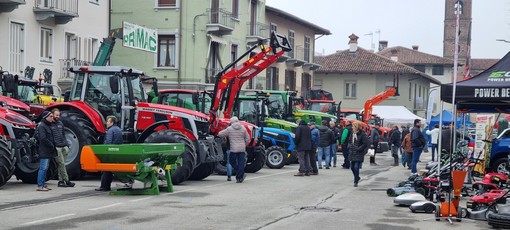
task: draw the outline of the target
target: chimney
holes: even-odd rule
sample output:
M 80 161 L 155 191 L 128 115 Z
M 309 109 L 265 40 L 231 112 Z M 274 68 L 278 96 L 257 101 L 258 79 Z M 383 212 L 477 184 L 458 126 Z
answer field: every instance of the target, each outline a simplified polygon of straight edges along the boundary
M 381 51 L 387 48 L 388 46 L 388 41 L 384 40 L 380 40 L 382 41 L 379 41 L 379 51 Z
M 398 62 L 398 57 L 397 55 L 398 51 L 397 49 L 393 49 L 392 48 L 391 53 L 390 59 L 394 61 Z
M 413 50 L 418 51 L 419 46 L 417 45 L 413 45 L 412 48 Z
M 358 42 L 357 42 L 359 37 L 354 34 L 351 34 L 348 38 L 350 39 L 348 43 L 349 45 L 349 51 L 352 53 L 356 52 L 358 47 Z

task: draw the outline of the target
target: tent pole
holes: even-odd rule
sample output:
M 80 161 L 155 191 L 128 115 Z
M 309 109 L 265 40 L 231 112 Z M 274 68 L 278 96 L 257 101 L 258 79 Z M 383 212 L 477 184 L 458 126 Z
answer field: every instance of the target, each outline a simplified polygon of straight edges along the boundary
M 439 116 L 440 116 L 439 120 L 440 130 L 438 139 L 438 143 L 437 150 L 438 154 L 437 158 L 438 162 L 437 175 L 440 175 L 441 162 L 442 144 L 442 138 L 443 120 L 443 101 L 440 101 L 440 111 L 441 111 Z

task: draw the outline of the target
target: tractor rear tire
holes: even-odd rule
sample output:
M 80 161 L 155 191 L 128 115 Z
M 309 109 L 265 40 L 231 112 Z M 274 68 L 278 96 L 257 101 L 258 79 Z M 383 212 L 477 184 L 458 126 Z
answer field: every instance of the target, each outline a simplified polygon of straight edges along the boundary
M 255 147 L 253 152 L 253 156 L 249 157 L 246 163 L 245 170 L 245 172 L 249 173 L 253 173 L 257 172 L 261 169 L 262 169 L 265 162 L 266 162 L 266 158 L 265 147 L 261 144 Z
M 152 133 L 145 140 L 146 143 L 180 143 L 184 144 L 185 150 L 180 156 L 182 160 L 182 164 L 178 164 L 175 172 L 171 174 L 172 183 L 175 185 L 182 183 L 190 177 L 195 169 L 196 165 L 196 161 L 197 157 L 195 147 L 189 138 L 183 134 L 177 131 L 171 130 L 163 130 Z
M 9 150 L 7 142 L 2 138 L 0 140 L 0 187 L 6 184 L 7 182 L 12 176 L 15 170 L 15 155 Z
M 65 127 L 64 134 L 69 145 L 69 152 L 65 162 L 68 175 L 70 180 L 77 180 L 85 174 L 81 169 L 80 159 L 81 151 L 82 147 L 86 145 L 97 144 L 99 135 L 92 124 L 84 115 L 72 112 L 73 111 L 62 111 L 60 119 Z
M 275 145 L 273 145 L 266 149 L 267 157 L 266 164 L 269 168 L 274 169 L 279 169 L 284 167 L 287 161 L 287 154 L 286 150 L 279 146 Z

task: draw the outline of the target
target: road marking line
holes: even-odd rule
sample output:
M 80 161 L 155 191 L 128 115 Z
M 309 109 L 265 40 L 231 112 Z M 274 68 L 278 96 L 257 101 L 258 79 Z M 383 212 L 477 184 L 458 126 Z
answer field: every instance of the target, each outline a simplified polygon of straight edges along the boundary
M 116 203 L 109 205 L 104 206 L 90 209 L 87 210 L 91 211 L 95 211 L 98 210 L 112 207 L 124 204 L 125 203 L 119 202 L 121 203 Z
M 136 202 L 145 200 L 150 199 L 151 199 L 155 196 L 152 196 L 148 197 L 142 198 L 130 200 L 129 202 Z
M 68 214 L 54 217 L 50 218 L 44 219 L 39 220 L 25 223 L 21 224 L 22 226 L 25 225 L 30 225 L 39 223 L 52 220 L 63 218 L 76 215 L 77 214 L 71 213 L 73 214 Z

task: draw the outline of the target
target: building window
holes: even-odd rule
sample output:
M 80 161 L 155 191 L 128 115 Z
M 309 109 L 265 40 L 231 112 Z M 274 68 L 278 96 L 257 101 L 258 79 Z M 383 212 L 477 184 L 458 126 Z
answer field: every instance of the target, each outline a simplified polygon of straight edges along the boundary
M 275 23 L 271 23 L 270 26 L 270 32 L 272 33 L 273 32 L 277 33 L 277 25 Z
M 266 89 L 269 90 L 279 90 L 279 80 L 278 82 L 279 74 L 279 69 L 276 67 L 270 67 L 267 69 L 266 82 Z
M 239 0 L 232 0 L 232 17 L 238 19 L 239 17 Z
M 345 81 L 345 91 L 344 98 L 356 98 L 356 81 Z
M 97 53 L 98 47 L 98 43 L 99 43 L 98 39 L 92 38 L 87 38 L 86 37 L 84 47 L 85 45 L 85 61 L 92 62 L 93 62 L 95 57 Z
M 304 61 L 309 62 L 310 62 L 310 42 L 311 40 L 309 36 L 305 36 L 304 39 Z
M 409 93 L 408 98 L 410 102 L 412 99 L 412 93 L 411 95 L 412 89 L 412 84 L 410 81 L 409 85 L 409 89 L 408 90 Z
M 158 62 L 157 66 L 160 67 L 175 67 L 176 59 L 176 52 L 175 35 L 158 35 Z
M 309 94 L 311 87 L 311 75 L 307 73 L 302 73 L 301 88 L 301 96 L 305 98 L 307 98 Z
M 444 75 L 444 69 L 442 65 L 433 65 L 432 71 L 432 75 Z
M 295 71 L 290 70 L 286 70 L 285 73 L 285 82 L 286 90 L 293 91 L 297 90 L 296 89 L 296 75 Z
M 69 33 L 65 33 L 65 51 L 64 58 L 69 60 L 70 59 L 77 59 L 77 48 L 78 50 L 77 42 L 77 38 L 75 34 Z
M 293 30 L 289 30 L 288 32 L 288 36 L 289 46 L 293 49 L 287 53 L 290 58 L 294 58 L 294 42 L 295 38 L 294 40 L 295 32 Z
M 52 62 L 52 47 L 53 43 L 52 30 L 47 28 L 41 28 L 40 35 L 40 61 L 45 62 Z
M 414 68 L 419 71 L 425 73 L 425 65 L 414 65 Z
M 238 45 L 236 44 L 232 44 L 231 47 L 231 62 L 233 62 L 237 59 L 238 55 Z
M 8 70 L 12 73 L 19 73 L 23 72 L 25 57 L 25 33 L 24 24 L 13 22 L 11 22 L 10 26 L 9 37 L 8 42 L 9 40 L 9 60 L 10 64 Z
M 157 2 L 157 6 L 160 7 L 175 7 L 176 5 L 176 0 L 158 0 Z

